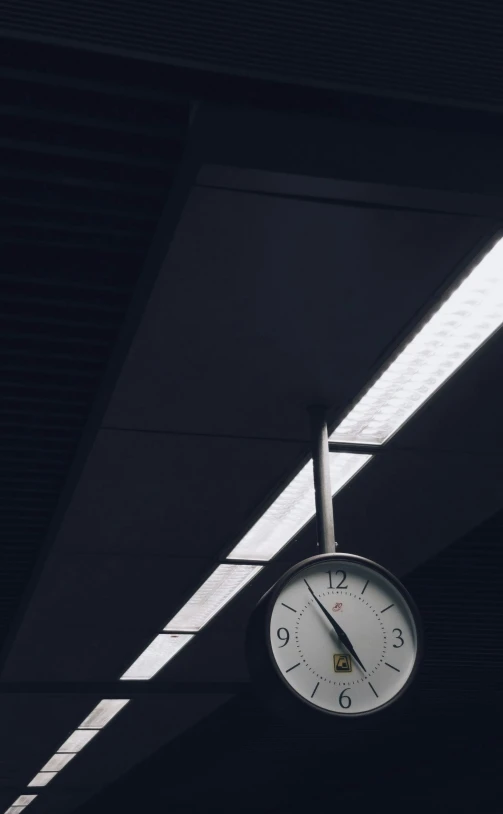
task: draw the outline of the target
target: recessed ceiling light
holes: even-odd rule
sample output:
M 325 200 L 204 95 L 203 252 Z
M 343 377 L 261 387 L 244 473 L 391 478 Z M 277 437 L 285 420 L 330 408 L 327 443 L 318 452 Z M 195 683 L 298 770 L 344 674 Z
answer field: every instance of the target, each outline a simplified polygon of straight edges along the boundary
M 103 699 L 80 725 L 78 729 L 100 729 L 107 725 L 118 713 L 121 710 L 129 703 L 129 699 Z
M 49 772 L 39 772 L 28 785 L 30 787 L 38 787 L 45 786 L 59 773 L 51 771 Z
M 261 570 L 263 566 L 246 565 L 222 564 L 217 567 L 211 575 L 201 586 L 168 624 L 164 629 L 168 631 L 172 630 L 192 632 L 197 632 L 235 596 Z
M 38 795 L 34 794 L 29 794 L 27 795 L 22 795 L 16 799 L 12 805 L 12 807 L 18 807 L 20 806 L 25 807 L 31 803 L 32 801 L 36 799 Z
M 228 555 L 228 559 L 267 561 L 274 557 L 315 515 L 315 500 L 312 461 L 309 461 L 281 493 L 255 524 Z M 370 455 L 347 453 L 330 453 L 329 460 L 332 495 L 337 494 L 370 459 Z
M 11 806 L 3 813 L 6 814 L 21 814 L 21 812 L 27 807 L 25 806 Z
M 74 731 L 63 745 L 58 749 L 58 753 L 75 753 L 80 751 L 83 747 L 89 743 L 91 739 L 97 735 L 99 730 L 81 730 L 79 729 Z
M 140 656 L 136 660 L 126 672 L 121 676 L 121 680 L 146 680 L 150 679 L 160 670 L 193 638 L 193 635 L 187 634 L 182 634 L 178 635 L 162 633 L 158 635 Z
M 384 370 L 334 431 L 329 440 L 342 442 L 380 445 L 386 442 L 481 346 L 503 324 L 503 240 L 500 240 L 468 275 L 449 294 L 392 362 Z
M 57 772 L 64 768 L 75 756 L 75 753 L 66 753 L 61 754 L 56 754 L 42 767 L 41 772 Z

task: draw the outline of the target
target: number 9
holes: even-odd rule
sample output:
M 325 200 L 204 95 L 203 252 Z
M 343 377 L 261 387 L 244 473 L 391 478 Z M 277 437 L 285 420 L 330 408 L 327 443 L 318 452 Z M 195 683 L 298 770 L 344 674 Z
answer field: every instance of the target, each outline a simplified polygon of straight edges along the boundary
M 279 640 L 284 642 L 285 643 L 279 646 L 281 648 L 287 645 L 289 641 L 290 636 L 288 631 L 287 629 L 283 627 L 284 628 L 279 628 L 277 631 L 277 635 L 279 639 Z M 285 635 L 281 636 L 282 632 L 283 630 Z

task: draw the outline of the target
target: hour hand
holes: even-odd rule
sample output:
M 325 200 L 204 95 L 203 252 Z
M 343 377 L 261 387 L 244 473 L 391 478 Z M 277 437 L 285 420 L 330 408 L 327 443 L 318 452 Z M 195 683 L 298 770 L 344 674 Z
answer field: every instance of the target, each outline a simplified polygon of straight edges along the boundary
M 358 657 L 347 635 L 327 610 L 315 594 L 305 578 L 304 581 L 308 589 L 330 623 L 335 631 L 340 641 L 346 648 L 365 673 L 366 671 L 362 663 Z
M 360 666 L 365 673 L 366 671 L 362 663 L 358 657 L 349 639 L 339 626 L 340 633 L 338 633 L 339 639 Z

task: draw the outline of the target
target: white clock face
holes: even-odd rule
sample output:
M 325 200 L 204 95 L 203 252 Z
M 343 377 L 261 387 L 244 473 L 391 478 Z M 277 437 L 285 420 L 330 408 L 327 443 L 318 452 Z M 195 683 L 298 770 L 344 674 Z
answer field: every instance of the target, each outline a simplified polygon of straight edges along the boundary
M 406 598 L 397 585 L 376 567 L 342 555 L 315 560 L 293 574 L 277 595 L 270 617 L 270 639 L 272 656 L 282 677 L 292 689 L 308 702 L 329 712 L 349 715 L 370 712 L 389 702 L 404 688 L 415 665 L 418 649 L 418 634 L 413 613 Z

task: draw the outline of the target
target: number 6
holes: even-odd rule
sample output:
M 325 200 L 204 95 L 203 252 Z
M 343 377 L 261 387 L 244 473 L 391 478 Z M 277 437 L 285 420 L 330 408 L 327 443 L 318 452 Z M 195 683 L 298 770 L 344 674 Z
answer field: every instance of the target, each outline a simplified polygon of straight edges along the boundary
M 348 709 L 351 705 L 351 698 L 348 696 L 344 694 L 349 691 L 349 688 L 345 688 L 340 694 L 339 698 L 339 702 L 340 706 L 344 709 Z M 348 703 L 342 703 L 344 702 L 342 701 L 346 702 Z

